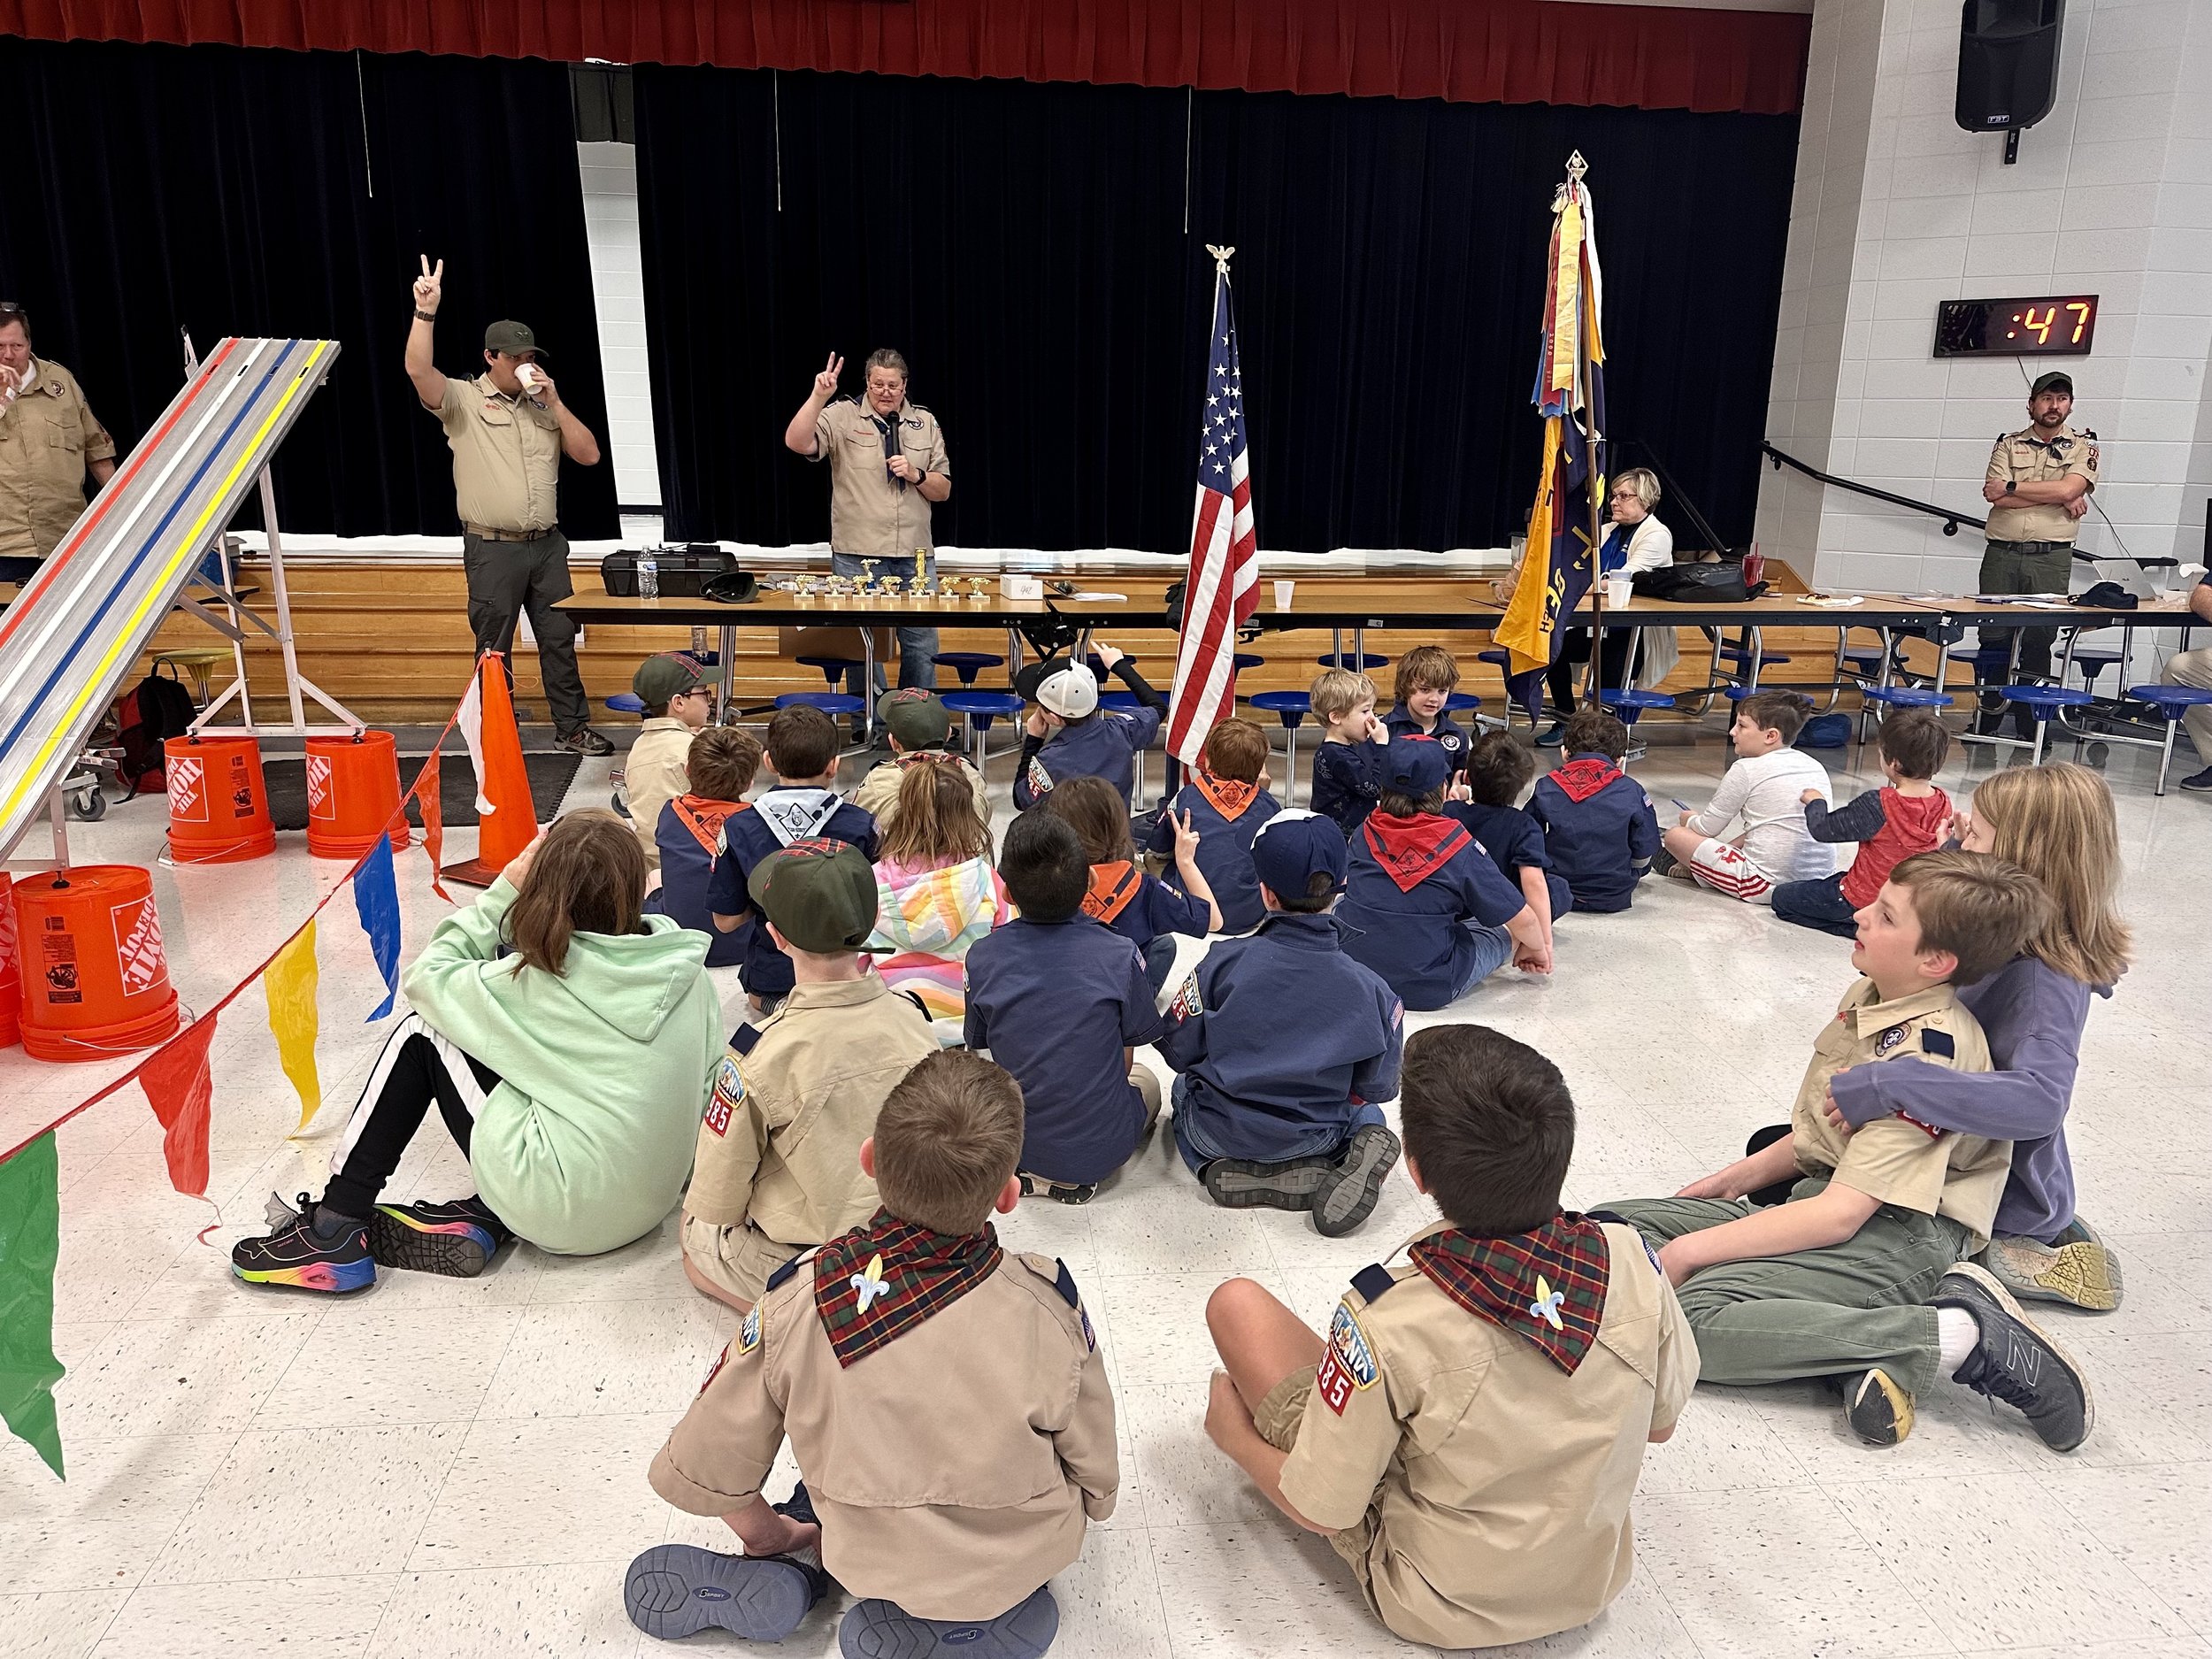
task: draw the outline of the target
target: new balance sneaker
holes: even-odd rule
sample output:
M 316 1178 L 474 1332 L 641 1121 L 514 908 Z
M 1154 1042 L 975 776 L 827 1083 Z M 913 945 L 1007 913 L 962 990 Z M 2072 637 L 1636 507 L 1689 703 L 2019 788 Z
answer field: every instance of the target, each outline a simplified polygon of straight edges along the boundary
M 1846 1417 L 1852 1429 L 1868 1446 L 1893 1447 L 1909 1436 L 1914 1423 L 1914 1397 L 1882 1368 L 1870 1368 L 1862 1372 L 1836 1379 L 1842 1386 Z
M 2099 1312 L 2117 1310 L 2124 1294 L 2120 1259 L 2088 1225 L 2077 1218 L 2052 1246 L 2030 1238 L 1998 1237 L 1975 1259 L 2017 1299 L 2056 1302 Z
M 234 1275 L 247 1283 L 285 1286 L 323 1293 L 342 1294 L 369 1288 L 376 1280 L 376 1265 L 369 1249 L 366 1223 L 334 1216 L 319 1225 L 317 1204 L 303 1192 L 295 1212 L 273 1197 L 270 1214 L 275 1230 L 263 1237 L 243 1240 L 233 1247 L 232 1258 Z
M 624 1585 L 625 1607 L 633 1624 L 657 1640 L 680 1640 L 712 1626 L 747 1640 L 775 1643 L 791 1635 L 827 1587 L 827 1576 L 818 1567 L 787 1556 L 751 1557 L 723 1554 L 688 1545 L 661 1545 L 645 1551 L 630 1564 Z
M 1356 1131 L 1313 1197 L 1310 1211 L 1316 1232 L 1325 1237 L 1337 1237 L 1356 1229 L 1374 1210 L 1386 1176 L 1400 1156 L 1400 1141 L 1393 1132 L 1379 1125 L 1367 1125 Z
M 879 1599 L 861 1600 L 846 1614 L 840 1625 L 839 1646 L 845 1659 L 1041 1659 L 1056 1634 L 1059 1610 L 1048 1586 L 1041 1586 L 1017 1606 L 994 1619 L 975 1623 L 925 1620 L 907 1614 L 890 1601 Z
M 1295 1211 L 1311 1210 L 1316 1193 L 1333 1178 L 1337 1161 L 1328 1156 L 1311 1156 L 1276 1162 L 1228 1158 L 1217 1158 L 1206 1164 L 1199 1173 L 1202 1183 L 1216 1203 L 1227 1208 L 1267 1207 Z
M 1952 1379 L 1977 1392 L 2019 1409 L 2041 1439 L 2055 1451 L 2071 1451 L 2085 1441 L 2093 1427 L 2094 1406 L 2088 1382 L 2076 1362 L 2050 1337 L 2028 1320 L 2016 1301 L 1990 1272 L 1973 1263 L 1961 1263 L 1945 1272 L 1928 1301 L 1931 1307 L 1962 1309 L 1977 1321 L 1978 1342 Z
M 456 1201 L 377 1205 L 368 1225 L 368 1246 L 377 1264 L 451 1277 L 475 1277 L 483 1271 L 500 1247 L 513 1236 L 480 1198 L 472 1196 Z

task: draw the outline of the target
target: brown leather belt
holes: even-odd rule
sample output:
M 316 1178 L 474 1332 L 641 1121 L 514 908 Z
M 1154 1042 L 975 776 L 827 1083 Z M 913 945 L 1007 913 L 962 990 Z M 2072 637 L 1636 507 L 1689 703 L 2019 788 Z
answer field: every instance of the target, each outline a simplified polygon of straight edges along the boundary
M 538 541 L 556 534 L 556 530 L 550 528 L 535 532 L 509 531 L 492 528 L 464 522 L 465 533 L 483 541 L 498 542 L 524 543 Z

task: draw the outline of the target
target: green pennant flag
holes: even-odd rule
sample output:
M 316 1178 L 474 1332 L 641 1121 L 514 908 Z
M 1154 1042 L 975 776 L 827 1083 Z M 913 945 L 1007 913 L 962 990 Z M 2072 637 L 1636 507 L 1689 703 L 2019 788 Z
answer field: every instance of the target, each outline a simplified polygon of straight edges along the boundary
M 58 1477 L 64 1475 L 64 1461 L 51 1388 L 65 1373 L 53 1351 L 54 1278 L 58 1253 L 58 1157 L 54 1133 L 48 1132 L 0 1167 L 0 1418 L 12 1432 L 30 1444 Z

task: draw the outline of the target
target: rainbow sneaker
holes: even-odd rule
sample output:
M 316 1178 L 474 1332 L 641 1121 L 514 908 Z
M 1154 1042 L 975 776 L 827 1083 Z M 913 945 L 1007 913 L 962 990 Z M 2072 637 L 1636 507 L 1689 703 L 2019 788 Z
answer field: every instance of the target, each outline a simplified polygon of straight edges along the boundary
M 376 1264 L 371 1255 L 366 1224 L 349 1220 L 334 1234 L 326 1237 L 316 1226 L 317 1205 L 303 1192 L 296 1212 L 288 1212 L 280 1200 L 272 1199 L 271 1215 L 276 1229 L 265 1237 L 242 1240 L 232 1250 L 233 1274 L 247 1283 L 285 1286 L 329 1294 L 343 1294 L 368 1288 L 376 1282 Z
M 472 1196 L 457 1201 L 377 1205 L 368 1225 L 368 1248 L 377 1264 L 452 1277 L 475 1277 L 483 1271 L 500 1247 L 512 1236 L 480 1198 Z

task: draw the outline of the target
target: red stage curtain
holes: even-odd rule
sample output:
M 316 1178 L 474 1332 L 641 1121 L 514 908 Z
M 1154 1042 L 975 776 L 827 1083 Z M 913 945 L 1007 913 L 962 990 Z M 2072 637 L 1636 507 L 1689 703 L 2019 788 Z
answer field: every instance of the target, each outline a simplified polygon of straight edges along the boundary
M 0 0 L 0 33 L 53 40 L 82 39 L 696 65 L 1366 96 L 1779 114 L 1799 109 L 1810 18 L 1807 15 L 1525 0 Z

